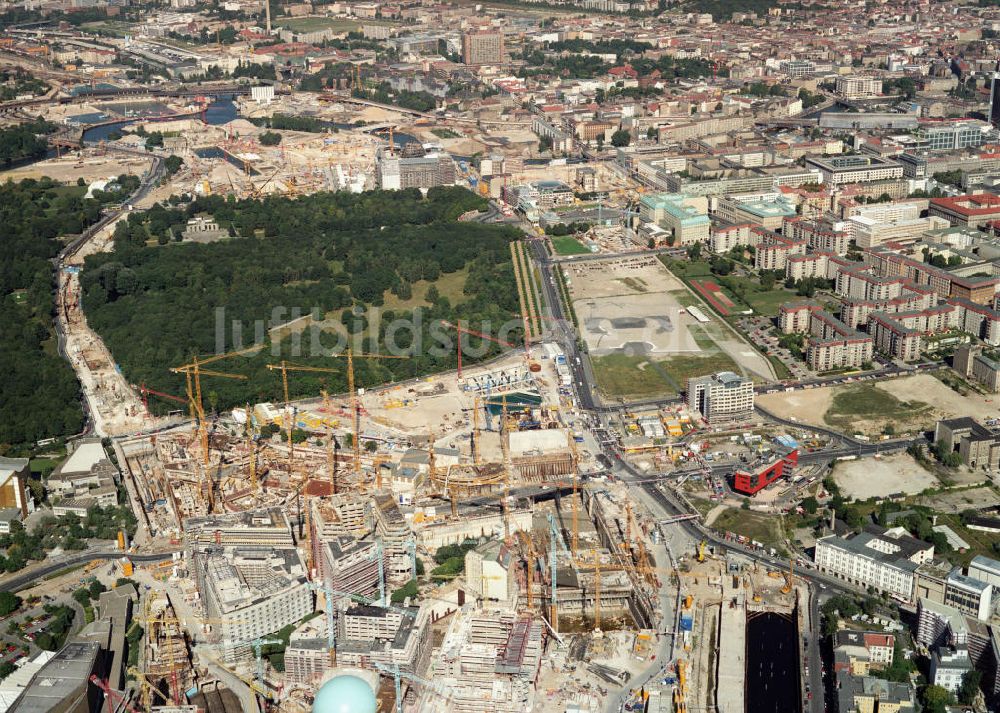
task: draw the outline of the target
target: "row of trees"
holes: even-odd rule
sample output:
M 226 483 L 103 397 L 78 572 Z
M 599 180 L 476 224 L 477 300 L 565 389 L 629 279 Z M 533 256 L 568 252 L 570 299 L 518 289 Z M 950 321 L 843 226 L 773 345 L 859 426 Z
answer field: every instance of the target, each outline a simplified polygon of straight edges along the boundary
M 450 368 L 457 357 L 451 348 L 444 354 L 426 347 L 440 343 L 432 331 L 441 321 L 504 324 L 518 311 L 508 244 L 520 235 L 512 227 L 455 221 L 460 214 L 486 206 L 484 200 L 463 188 L 432 188 L 424 198 L 417 189 L 392 192 L 318 193 L 292 200 L 281 197 L 239 201 L 218 196 L 201 196 L 183 208 L 159 206 L 124 222 L 113 253 L 89 256 L 82 275 L 83 303 L 91 325 L 101 334 L 130 380 L 170 393 L 183 393 L 183 381 L 167 371 L 196 353 L 213 353 L 221 336 L 227 349 L 254 342 L 257 323 L 266 350 L 230 363 L 249 377 L 248 382 L 215 382 L 208 397 L 212 405 L 222 407 L 279 396 L 279 384 L 265 365 L 283 357 L 316 366 L 332 364 L 313 351 L 310 332 L 301 338 L 302 354 L 293 355 L 297 337 L 271 343 L 268 329 L 293 318 L 293 309 L 327 320 L 317 338 L 322 348 L 333 349 L 341 335 L 352 340 L 356 351 L 383 350 L 393 319 L 409 319 L 414 329 L 400 331 L 393 341 L 405 350 L 420 340 L 423 345 L 409 360 L 359 361 L 356 370 L 360 385 L 371 385 Z M 144 245 L 149 236 L 206 213 L 243 239 L 155 248 Z M 422 311 L 416 316 L 412 308 L 379 311 L 389 293 L 410 301 L 417 282 L 427 285 Z M 468 273 L 459 292 L 442 295 L 434 283 L 461 270 Z M 300 378 L 291 383 L 295 395 L 316 394 L 323 387 L 318 378 Z M 343 391 L 347 378 L 339 372 L 325 379 L 328 391 Z M 238 338 L 233 333 L 233 321 L 243 327 Z M 493 346 L 482 358 L 497 353 Z M 508 339 L 521 338 L 515 330 Z

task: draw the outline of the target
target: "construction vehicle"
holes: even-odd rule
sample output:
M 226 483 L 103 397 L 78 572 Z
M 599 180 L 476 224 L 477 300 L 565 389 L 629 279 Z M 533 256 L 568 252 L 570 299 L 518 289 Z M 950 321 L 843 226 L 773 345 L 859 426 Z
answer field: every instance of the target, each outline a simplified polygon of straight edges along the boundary
M 697 561 L 702 564 L 705 560 L 705 549 L 707 544 L 706 540 L 702 540 L 699 544 L 697 550 Z

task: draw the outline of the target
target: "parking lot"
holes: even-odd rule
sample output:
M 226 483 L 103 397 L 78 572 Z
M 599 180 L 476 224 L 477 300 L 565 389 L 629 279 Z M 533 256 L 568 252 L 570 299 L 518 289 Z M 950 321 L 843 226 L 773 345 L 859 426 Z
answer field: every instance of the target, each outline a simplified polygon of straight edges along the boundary
M 780 346 L 771 318 L 758 316 L 740 318 L 737 323 L 740 330 L 749 337 L 750 342 L 767 349 L 767 353 L 778 358 L 788 369 L 793 379 L 805 379 L 815 376 L 815 372 L 811 371 L 803 360 L 798 359 L 791 351 Z

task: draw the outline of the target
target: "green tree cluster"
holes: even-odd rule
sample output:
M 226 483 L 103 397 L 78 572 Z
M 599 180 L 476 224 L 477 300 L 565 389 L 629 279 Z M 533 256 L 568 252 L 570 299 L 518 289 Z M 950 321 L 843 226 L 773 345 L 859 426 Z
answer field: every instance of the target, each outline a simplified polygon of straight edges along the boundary
M 45 136 L 52 133 L 58 128 L 53 124 L 39 118 L 0 129 L 0 165 L 9 165 L 16 161 L 44 156 L 49 147 Z
M 585 232 L 590 229 L 591 225 L 585 222 L 573 222 L 568 224 L 564 223 L 559 223 L 552 225 L 545 226 L 544 232 L 548 235 L 557 237 L 562 236 L 573 235 L 578 233 Z
M 280 144 L 282 140 L 281 134 L 271 131 L 266 131 L 257 138 L 262 146 L 276 146 Z
M 8 591 L 0 591 L 0 617 L 7 617 L 15 611 L 21 606 L 22 601 L 20 597 L 13 593 Z
M 71 628 L 75 613 L 71 607 L 64 605 L 56 605 L 46 604 L 44 610 L 51 618 L 35 638 L 35 643 L 40 649 L 50 651 L 57 651 L 63 646 Z
M 11 101 L 22 95 L 28 94 L 35 95 L 41 95 L 48 91 L 48 84 L 34 77 L 30 72 L 18 67 L 0 69 L 0 101 Z
M 405 601 L 407 597 L 412 598 L 417 596 L 419 592 L 416 580 L 411 578 L 404 586 L 393 591 L 391 595 L 391 602 L 394 604 L 399 604 Z

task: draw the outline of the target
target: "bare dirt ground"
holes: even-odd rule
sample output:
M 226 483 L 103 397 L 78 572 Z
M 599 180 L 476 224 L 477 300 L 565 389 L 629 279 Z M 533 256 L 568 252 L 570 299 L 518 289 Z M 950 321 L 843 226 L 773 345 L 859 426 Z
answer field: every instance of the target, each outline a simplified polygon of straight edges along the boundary
M 960 513 L 964 510 L 972 508 L 976 509 L 994 507 L 1000 504 L 1000 494 L 992 487 L 985 486 L 977 488 L 952 492 L 938 493 L 930 497 L 916 500 L 916 504 L 931 506 L 935 509 L 944 512 Z
M 817 388 L 809 390 L 800 390 L 759 395 L 756 399 L 757 403 L 780 416 L 807 424 L 824 425 L 823 416 L 829 408 L 832 403 L 835 390 L 831 388 Z
M 74 153 L 50 159 L 7 171 L 0 171 L 0 181 L 10 180 L 16 182 L 30 178 L 37 179 L 47 176 L 58 182 L 75 183 L 80 177 L 89 183 L 96 180 L 114 177 L 124 173 L 142 175 L 150 161 L 137 157 L 124 158 L 120 155 L 97 156 L 94 149 L 85 150 L 82 160 Z
M 919 375 L 884 382 L 878 386 L 903 401 L 919 400 L 932 405 L 938 418 L 949 418 L 959 416 L 968 416 L 980 420 L 998 417 L 998 399 L 994 397 L 986 397 L 976 394 L 962 396 L 930 374 Z
M 934 474 L 925 469 L 907 454 L 896 454 L 879 458 L 869 458 L 838 463 L 834 471 L 834 479 L 846 496 L 861 500 L 873 497 L 880 498 L 898 493 L 917 494 L 930 487 L 936 487 L 941 484 Z
M 930 429 L 938 419 L 968 416 L 981 420 L 997 417 L 996 399 L 979 395 L 961 396 L 930 374 L 919 374 L 875 383 L 875 388 L 882 391 L 901 402 L 921 403 L 931 407 L 920 411 L 911 420 L 897 414 L 893 419 L 898 434 L 906 430 Z M 824 418 L 838 393 L 859 388 L 857 384 L 844 385 L 762 395 L 757 398 L 761 406 L 779 415 L 809 424 L 823 426 L 829 425 Z M 872 434 L 881 432 L 887 421 L 885 415 L 873 412 L 871 419 L 860 418 L 853 421 L 851 431 Z

